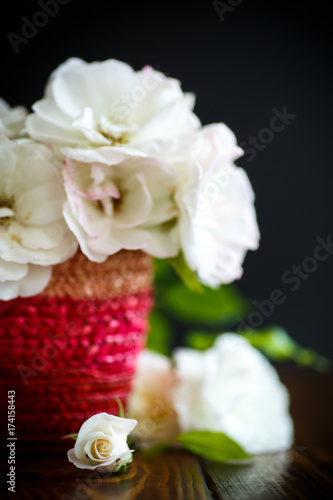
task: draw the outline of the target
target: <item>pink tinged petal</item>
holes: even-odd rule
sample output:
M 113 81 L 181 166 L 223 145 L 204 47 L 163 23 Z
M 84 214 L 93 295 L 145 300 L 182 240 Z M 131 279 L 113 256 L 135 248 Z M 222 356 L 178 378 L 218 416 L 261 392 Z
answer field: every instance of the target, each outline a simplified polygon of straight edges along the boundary
M 102 183 L 105 179 L 105 173 L 101 167 L 96 163 L 95 162 L 91 164 L 91 174 L 90 174 L 93 180 L 93 185 L 97 185 Z
M 111 221 L 109 217 L 102 211 L 101 207 L 97 206 L 97 202 L 93 202 L 88 199 L 82 198 L 78 196 L 68 196 L 74 214 L 82 228 L 84 228 L 85 232 L 92 238 L 97 238 L 102 236 L 108 229 L 111 225 Z
M 232 131 L 223 123 L 213 124 L 204 127 L 198 132 L 197 151 L 199 161 L 208 162 L 212 161 L 212 160 L 216 154 L 221 164 L 222 165 L 234 161 L 238 158 L 243 155 L 243 150 L 237 146 L 236 138 Z
M 115 227 L 122 228 L 134 228 L 142 223 L 150 212 L 153 206 L 153 200 L 145 181 L 144 174 L 138 173 L 124 180 L 124 190 L 121 194 L 119 207 L 115 215 L 114 220 Z
M 49 224 L 61 218 L 62 206 L 64 199 L 64 193 L 62 188 L 59 184 L 52 183 L 42 185 L 38 186 L 22 194 L 16 201 L 16 213 L 20 222 L 33 225 L 41 226 Z
M 78 222 L 74 216 L 68 201 L 64 203 L 63 214 L 69 228 L 73 233 L 76 237 L 80 245 L 82 251 L 91 261 L 96 262 L 104 262 L 107 258 L 108 254 L 104 254 L 99 251 L 95 251 L 89 244 L 89 238 L 84 230 Z

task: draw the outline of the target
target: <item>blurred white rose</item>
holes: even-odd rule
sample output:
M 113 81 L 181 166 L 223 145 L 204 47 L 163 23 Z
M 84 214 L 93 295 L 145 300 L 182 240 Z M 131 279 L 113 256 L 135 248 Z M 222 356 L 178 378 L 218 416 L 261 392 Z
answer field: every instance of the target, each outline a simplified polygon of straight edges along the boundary
M 175 187 L 175 176 L 173 170 L 169 165 L 151 158 L 134 158 L 112 165 L 113 153 L 111 147 L 104 147 L 97 150 L 86 150 L 78 149 L 72 153 L 72 158 L 66 158 L 64 166 L 64 181 L 68 199 L 64 207 L 64 215 L 69 226 L 79 241 L 82 250 L 91 261 L 103 262 L 106 258 L 122 249 L 134 250 L 141 249 L 154 256 L 162 258 L 176 255 L 180 249 L 175 230 L 169 230 L 169 226 L 173 227 L 173 221 L 178 214 L 173 198 Z
M 173 402 L 179 418 L 180 427 L 183 432 L 194 430 L 206 430 L 224 433 L 241 445 L 247 452 L 257 454 L 281 451 L 289 448 L 293 440 L 293 424 L 288 410 L 289 398 L 286 388 L 282 385 L 274 368 L 262 354 L 251 346 L 245 339 L 235 334 L 222 334 L 216 341 L 213 347 L 204 352 L 183 348 L 178 349 L 174 355 L 178 380 L 173 392 Z
M 180 210 L 179 227 L 181 246 L 189 267 L 196 272 L 201 282 L 215 288 L 222 283 L 229 283 L 241 277 L 243 260 L 248 249 L 257 250 L 260 235 L 257 224 L 254 206 L 254 194 L 250 183 L 244 170 L 235 166 L 232 162 L 244 153 L 237 145 L 235 136 L 225 124 L 214 124 L 202 128 L 197 134 L 197 140 L 191 152 L 191 157 L 179 172 L 180 177 L 175 198 Z
M 74 448 L 68 451 L 68 460 L 74 464 L 77 468 L 95 470 L 102 473 L 114 472 L 124 465 L 132 461 L 132 450 L 129 449 L 127 442 L 127 437 L 137 424 L 136 420 L 118 417 L 104 413 L 100 413 L 93 416 L 83 423 L 79 431 Z
M 145 350 L 139 356 L 137 368 L 130 397 L 128 403 L 128 413 L 129 417 L 134 418 L 139 422 L 133 433 L 134 439 L 140 442 L 142 446 L 149 446 L 164 441 L 169 441 L 176 435 L 179 429 L 177 415 L 173 406 L 171 398 L 171 391 L 175 381 L 175 375 L 172 368 L 171 361 L 167 357 L 149 350 Z
M 58 146 L 89 147 L 112 146 L 115 162 L 120 155 L 145 155 L 167 150 L 181 139 L 188 137 L 200 124 L 199 119 L 191 112 L 195 102 L 192 94 L 183 94 L 178 81 L 148 67 L 136 72 L 127 64 L 116 60 L 88 63 L 78 58 L 71 58 L 59 67 L 51 76 L 45 91 L 45 97 L 33 105 L 34 114 L 30 115 L 27 120 L 28 131 L 33 138 Z
M 52 154 L 44 145 L 28 142 L 22 144 L 0 137 L 0 299 L 9 300 L 19 296 L 27 296 L 34 295 L 42 291 L 49 281 L 51 274 L 50 266 L 64 261 L 71 257 L 77 249 L 77 242 L 67 226 L 62 214 L 62 208 L 65 198 L 65 192 L 63 187 L 60 166 Z
M 0 98 L 0 133 L 11 139 L 17 138 L 21 135 L 23 130 L 25 126 L 25 120 L 27 115 L 27 111 L 25 107 L 21 106 L 17 106 L 12 109 L 9 105 L 4 99 Z

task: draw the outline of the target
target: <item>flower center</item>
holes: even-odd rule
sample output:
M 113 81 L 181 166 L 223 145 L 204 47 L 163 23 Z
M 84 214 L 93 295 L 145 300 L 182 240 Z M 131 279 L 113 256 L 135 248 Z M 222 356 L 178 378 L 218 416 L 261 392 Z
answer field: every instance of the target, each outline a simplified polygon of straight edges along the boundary
M 97 459 L 106 458 L 109 456 L 112 451 L 113 447 L 111 440 L 103 439 L 97 439 L 94 443 L 91 451 L 94 458 Z
M 137 130 L 137 126 L 128 124 L 129 123 L 123 122 L 123 123 L 106 116 L 102 115 L 98 123 L 97 128 L 97 132 L 104 136 L 108 140 L 110 141 L 112 146 L 120 144 L 126 144 L 130 142 L 130 138 L 131 134 Z
M 8 227 L 10 223 L 11 219 L 15 214 L 14 209 L 15 204 L 15 200 L 14 196 L 10 196 L 10 197 L 3 195 L 4 196 L 0 196 L 0 226 Z

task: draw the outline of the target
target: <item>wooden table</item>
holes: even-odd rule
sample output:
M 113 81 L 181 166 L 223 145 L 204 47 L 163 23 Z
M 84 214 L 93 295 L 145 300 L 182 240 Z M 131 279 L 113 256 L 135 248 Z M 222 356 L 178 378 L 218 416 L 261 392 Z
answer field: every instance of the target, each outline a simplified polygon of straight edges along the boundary
M 281 378 L 291 393 L 291 412 L 296 426 L 296 439 L 294 447 L 289 452 L 256 457 L 252 465 L 235 465 L 211 463 L 185 452 L 168 452 L 148 458 L 135 451 L 133 462 L 125 474 L 102 478 L 92 471 L 75 470 L 63 455 L 32 455 L 18 457 L 16 476 L 16 493 L 6 493 L 2 498 L 25 500 L 134 500 L 199 500 L 210 499 L 239 500 L 287 498 L 294 499 L 333 499 L 333 409 L 332 398 L 333 374 L 321 374 L 311 370 L 280 365 L 279 371 Z M 8 466 L 6 463 L 1 476 L 6 476 Z

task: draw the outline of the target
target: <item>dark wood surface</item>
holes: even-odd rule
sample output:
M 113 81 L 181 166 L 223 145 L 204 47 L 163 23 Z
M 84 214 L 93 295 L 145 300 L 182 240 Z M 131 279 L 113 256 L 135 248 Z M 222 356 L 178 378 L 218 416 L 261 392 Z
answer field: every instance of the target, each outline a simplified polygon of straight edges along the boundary
M 187 499 L 199 500 L 210 499 L 239 500 L 288 498 L 293 499 L 333 499 L 333 409 L 332 398 L 333 378 L 332 374 L 321 374 L 311 370 L 280 366 L 279 374 L 291 393 L 291 412 L 296 426 L 296 437 L 294 447 L 285 453 L 257 456 L 252 464 L 235 465 L 212 463 L 185 452 L 168 452 L 148 458 L 135 451 L 133 462 L 125 474 L 101 478 L 97 473 L 75 469 L 67 460 L 66 456 L 41 454 L 21 455 L 17 457 L 18 461 L 16 475 L 16 493 L 5 493 L 1 498 L 16 498 L 20 500 L 134 500 L 174 500 Z M 8 465 L 4 464 L 2 475 L 3 479 L 7 472 Z M 2 480 L 2 488 L 6 481 Z

